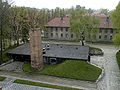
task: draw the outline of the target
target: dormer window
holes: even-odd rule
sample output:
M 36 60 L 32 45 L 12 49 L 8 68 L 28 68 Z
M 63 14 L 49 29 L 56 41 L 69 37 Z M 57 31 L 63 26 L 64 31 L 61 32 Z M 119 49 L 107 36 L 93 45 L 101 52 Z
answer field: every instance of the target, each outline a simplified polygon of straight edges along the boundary
M 106 17 L 106 22 L 109 22 L 109 17 Z

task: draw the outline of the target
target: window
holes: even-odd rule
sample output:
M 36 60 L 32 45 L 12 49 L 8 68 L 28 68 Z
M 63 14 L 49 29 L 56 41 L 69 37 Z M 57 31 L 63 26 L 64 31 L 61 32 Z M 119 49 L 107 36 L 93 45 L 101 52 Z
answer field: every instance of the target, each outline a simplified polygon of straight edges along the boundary
M 107 31 L 109 30 L 105 30 L 105 33 L 109 32 Z
M 106 17 L 106 21 L 108 24 L 109 20 L 109 17 Z
M 61 28 L 61 32 L 63 32 L 63 28 Z
M 48 37 L 48 33 L 46 33 L 46 37 Z
M 66 28 L 66 32 L 68 32 L 68 28 Z
M 107 35 L 106 36 L 105 34 L 104 39 L 107 39 Z
M 53 37 L 53 33 L 51 33 L 51 37 Z
M 68 34 L 66 34 L 66 38 L 68 38 Z
M 73 38 L 73 34 L 71 34 L 71 38 Z
M 58 37 L 58 33 L 56 33 L 56 37 Z
M 99 35 L 99 39 L 101 39 L 101 35 Z
M 110 30 L 110 33 L 113 33 L 113 30 Z
M 112 40 L 112 36 L 110 36 L 110 40 Z
M 63 34 L 61 32 L 61 37 L 63 37 Z
M 58 32 L 58 28 L 56 26 L 56 32 Z

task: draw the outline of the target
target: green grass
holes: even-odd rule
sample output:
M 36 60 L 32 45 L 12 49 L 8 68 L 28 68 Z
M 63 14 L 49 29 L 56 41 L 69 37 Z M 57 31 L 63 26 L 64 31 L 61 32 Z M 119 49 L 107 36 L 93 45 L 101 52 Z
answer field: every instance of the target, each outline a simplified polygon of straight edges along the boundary
M 0 76 L 0 81 L 2 81 L 6 79 L 6 77 L 4 77 Z
M 96 81 L 99 76 L 100 75 L 102 70 L 101 69 L 94 66 L 88 63 L 83 61 L 71 60 L 66 60 L 66 61 L 60 64 L 56 65 L 51 65 L 53 66 L 49 65 L 45 65 L 43 69 L 44 70 L 38 71 L 37 72 L 37 73 L 47 75 L 60 77 L 67 78 L 75 79 L 80 80 L 95 81 Z M 26 64 L 23 66 L 23 70 L 26 72 L 30 72 L 32 73 L 34 72 L 35 74 L 35 70 L 32 69 L 30 65 L 31 64 Z
M 120 52 L 117 52 L 116 57 L 119 68 L 120 70 Z
M 29 85 L 38 86 L 42 87 L 51 88 L 63 90 L 81 90 L 79 89 L 73 88 L 61 86 L 54 85 L 46 84 L 38 82 L 34 82 L 26 80 L 22 80 L 18 79 L 13 82 L 15 83 L 24 84 Z

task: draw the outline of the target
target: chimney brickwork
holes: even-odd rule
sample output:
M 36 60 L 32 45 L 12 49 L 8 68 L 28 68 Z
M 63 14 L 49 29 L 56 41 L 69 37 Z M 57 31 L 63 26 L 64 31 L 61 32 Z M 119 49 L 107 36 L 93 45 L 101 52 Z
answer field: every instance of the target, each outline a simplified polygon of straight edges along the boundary
M 34 29 L 36 30 L 30 30 L 30 34 L 29 32 L 30 38 L 30 44 L 31 58 L 31 66 L 34 68 L 38 69 L 42 69 L 43 67 L 43 58 L 42 47 L 41 34 L 40 30 Z

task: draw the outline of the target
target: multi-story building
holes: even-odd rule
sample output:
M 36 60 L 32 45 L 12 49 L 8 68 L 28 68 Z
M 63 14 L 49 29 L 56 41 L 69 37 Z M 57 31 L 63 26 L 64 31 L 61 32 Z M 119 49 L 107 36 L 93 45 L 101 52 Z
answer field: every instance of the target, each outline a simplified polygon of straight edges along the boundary
M 114 36 L 117 32 L 117 30 L 113 27 L 110 17 L 107 16 L 103 14 L 99 14 L 95 16 L 99 19 L 100 22 L 99 29 L 98 33 L 96 33 L 96 41 L 99 42 L 112 42 L 113 35 Z
M 65 40 L 75 40 L 76 38 L 75 34 L 74 33 L 70 31 L 70 18 L 66 16 L 67 17 L 55 18 L 48 22 L 46 26 L 45 37 L 50 39 Z
M 55 18 L 48 22 L 46 26 L 45 37 L 49 39 L 64 40 L 76 40 L 76 36 L 75 33 L 71 32 L 70 27 L 70 19 L 67 15 L 66 17 L 59 18 Z M 107 42 L 105 41 L 109 42 L 112 42 L 112 39 L 115 34 L 116 34 L 116 30 L 113 28 L 112 23 L 109 17 L 103 14 L 94 14 L 95 17 L 99 19 L 100 23 L 99 28 L 98 26 L 99 30 L 96 34 L 96 36 L 95 41 L 98 42 Z M 89 41 L 87 38 L 85 39 L 88 41 Z

